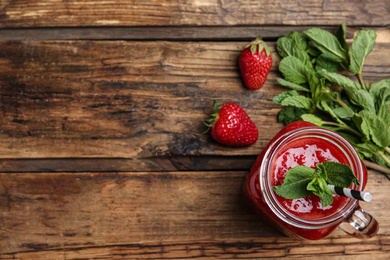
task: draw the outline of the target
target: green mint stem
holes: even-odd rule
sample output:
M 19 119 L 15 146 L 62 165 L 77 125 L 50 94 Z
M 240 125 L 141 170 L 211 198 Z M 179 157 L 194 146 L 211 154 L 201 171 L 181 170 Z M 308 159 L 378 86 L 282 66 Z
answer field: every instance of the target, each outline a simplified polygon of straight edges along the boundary
M 381 172 L 390 180 L 390 169 L 386 167 L 382 166 L 367 160 L 362 160 L 365 166 L 374 170 Z
M 337 98 L 337 102 L 343 107 L 348 107 L 348 105 L 344 103 L 341 99 Z
M 385 159 L 386 164 L 390 167 L 390 157 L 388 156 L 383 152 L 379 152 L 377 153 L 384 161 Z
M 390 153 L 390 147 L 386 147 L 385 150 L 389 155 Z
M 357 76 L 359 82 L 364 90 L 368 91 L 368 90 L 365 85 L 361 74 L 357 74 L 356 76 Z
M 363 135 L 354 129 L 344 124 L 343 125 L 335 122 L 325 121 L 324 120 L 323 125 L 327 125 L 339 127 L 354 134 L 359 137 L 363 137 L 361 136 Z

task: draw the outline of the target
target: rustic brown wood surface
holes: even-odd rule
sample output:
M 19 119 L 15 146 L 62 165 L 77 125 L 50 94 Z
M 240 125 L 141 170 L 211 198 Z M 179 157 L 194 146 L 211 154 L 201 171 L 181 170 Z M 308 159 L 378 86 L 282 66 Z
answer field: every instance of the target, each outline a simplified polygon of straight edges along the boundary
M 346 256 L 357 257 L 368 254 L 379 257 L 389 255 L 390 245 L 390 217 L 385 209 L 390 208 L 390 201 L 386 199 L 388 180 L 381 174 L 370 171 L 370 181 L 368 187 L 376 201 L 372 203 L 361 203 L 362 207 L 373 213 L 382 226 L 378 236 L 367 241 L 347 237 L 343 232 L 338 230 L 327 239 L 319 241 L 299 241 L 285 237 L 272 229 L 242 203 L 241 186 L 245 179 L 247 171 L 209 172 L 148 172 L 130 173 L 126 172 L 78 173 L 0 173 L 2 214 L 0 231 L 2 252 L 0 259 L 22 258 L 27 259 L 49 259 L 54 256 L 65 259 L 77 259 L 81 255 L 98 259 L 126 256 L 130 257 L 171 259 L 177 257 L 225 258 L 292 257 L 309 257 L 315 250 L 320 255 Z
M 145 161 L 150 157 L 193 156 L 249 156 L 253 159 L 282 126 L 275 121 L 280 107 L 272 101 L 273 97 L 285 89 L 276 83 L 277 73 L 278 57 L 275 53 L 274 65 L 268 77 L 267 84 L 259 91 L 250 91 L 243 86 L 238 70 L 237 59 L 242 48 L 243 42 L 179 42 L 155 41 L 151 42 L 98 41 L 0 41 L 2 58 L 0 74 L 2 85 L 0 92 L 1 111 L 0 158 L 131 158 L 140 170 L 155 170 L 156 166 Z M 229 148 L 212 141 L 209 135 L 202 134 L 206 129 L 202 122 L 208 118 L 212 111 L 212 103 L 214 99 L 220 102 L 235 102 L 241 105 L 259 126 L 259 139 L 256 144 L 245 148 Z M 389 42 L 376 44 L 375 49 L 367 59 L 364 76 L 368 83 L 390 75 Z
M 281 108 L 273 103 L 273 97 L 286 89 L 277 84 L 279 58 L 275 52 L 275 41 L 292 30 L 301 31 L 317 26 L 333 33 L 344 20 L 348 23 L 347 37 L 350 43 L 357 31 L 363 28 L 374 29 L 378 35 L 373 52 L 367 58 L 363 71 L 364 81 L 373 82 L 390 76 L 390 2 L 381 0 L 359 1 L 166 1 L 47 1 L 26 0 L 22 1 L 0 0 L 0 259 L 280 259 L 390 259 L 390 203 L 387 199 L 390 181 L 377 171 L 370 170 L 367 188 L 373 195 L 373 201 L 361 205 L 375 216 L 381 225 L 378 235 L 370 240 L 357 240 L 338 230 L 325 239 L 318 241 L 301 241 L 286 237 L 268 226 L 243 203 L 241 186 L 249 169 L 264 146 L 283 127 L 275 119 Z M 218 144 L 203 132 L 206 128 L 202 123 L 212 111 L 213 99 L 223 102 L 236 102 L 244 108 L 259 128 L 259 139 L 254 146 L 243 148 L 231 148 Z M 244 88 L 236 61 L 244 45 L 261 33 L 274 52 L 274 63 L 265 86 L 260 91 L 251 91 Z
M 247 0 L 239 1 L 235 0 L 231 1 L 201 0 L 194 1 L 188 0 L 168 0 L 138 1 L 114 0 L 109 1 L 103 0 L 94 1 L 30 0 L 17 1 L 3 0 L 0 4 L 0 27 L 42 27 L 65 26 L 133 26 L 192 25 L 222 25 L 226 26 L 237 25 L 309 25 L 313 24 L 328 25 L 338 25 L 345 21 L 352 25 L 384 26 L 389 24 L 389 18 L 390 13 L 388 0 L 349 1 L 345 0 L 339 1 L 324 1 L 320 0 L 300 1 L 285 1 L 281 0 L 269 1 L 253 1 Z

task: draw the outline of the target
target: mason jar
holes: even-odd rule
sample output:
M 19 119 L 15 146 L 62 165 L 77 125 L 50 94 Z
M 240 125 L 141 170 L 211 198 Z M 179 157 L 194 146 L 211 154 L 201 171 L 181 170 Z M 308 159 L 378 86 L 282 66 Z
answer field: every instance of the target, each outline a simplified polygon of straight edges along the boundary
M 287 200 L 276 194 L 272 188 L 275 184 L 277 166 L 278 172 L 282 170 L 286 171 L 289 169 L 283 169 L 287 164 L 291 165 L 321 163 L 327 160 L 336 161 L 349 165 L 360 182 L 360 187 L 354 184 L 349 188 L 363 191 L 367 183 L 367 171 L 358 154 L 350 143 L 338 133 L 322 128 L 310 123 L 300 121 L 289 124 L 284 128 L 267 144 L 258 157 L 250 171 L 244 184 L 244 196 L 257 213 L 276 228 L 288 236 L 313 240 L 321 239 L 327 236 L 338 227 L 350 235 L 359 238 L 370 238 L 376 234 L 379 226 L 376 220 L 368 213 L 361 208 L 358 200 L 334 195 L 334 202 L 326 208 L 321 209 L 317 202 L 313 202 L 315 198 L 310 199 Z M 316 165 L 305 165 L 313 168 Z M 312 163 L 307 161 L 314 160 Z

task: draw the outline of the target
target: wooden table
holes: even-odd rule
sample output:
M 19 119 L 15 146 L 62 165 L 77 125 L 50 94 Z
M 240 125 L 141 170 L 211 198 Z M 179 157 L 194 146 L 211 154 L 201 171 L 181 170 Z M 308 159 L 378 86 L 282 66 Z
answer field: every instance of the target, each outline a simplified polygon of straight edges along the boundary
M 390 77 L 390 4 L 389 0 L 347 1 L 209 1 L 205 0 L 189 1 L 162 0 L 146 1 L 0 0 L 0 259 L 216 259 L 296 258 L 301 259 L 390 259 L 390 181 L 378 172 L 370 170 L 367 188 L 374 196 L 373 202 L 361 204 L 378 219 L 381 226 L 377 237 L 364 241 L 352 238 L 337 229 L 330 237 L 319 241 L 301 241 L 286 237 L 271 228 L 242 203 L 241 185 L 256 157 L 266 144 L 282 127 L 275 119 L 281 107 L 273 103 L 272 98 L 285 89 L 277 83 L 279 58 L 276 53 L 273 66 L 266 84 L 260 91 L 250 91 L 244 87 L 238 70 L 237 59 L 244 45 L 261 34 L 275 53 L 275 41 L 292 30 L 299 31 L 317 27 L 334 32 L 342 22 L 347 21 L 347 36 L 350 41 L 358 30 L 366 28 L 374 29 L 378 35 L 375 48 L 366 61 L 363 74 L 366 81 L 371 82 Z M 220 145 L 211 139 L 202 123 L 211 112 L 213 100 L 239 103 L 259 127 L 259 140 L 252 146 L 245 148 L 231 148 Z

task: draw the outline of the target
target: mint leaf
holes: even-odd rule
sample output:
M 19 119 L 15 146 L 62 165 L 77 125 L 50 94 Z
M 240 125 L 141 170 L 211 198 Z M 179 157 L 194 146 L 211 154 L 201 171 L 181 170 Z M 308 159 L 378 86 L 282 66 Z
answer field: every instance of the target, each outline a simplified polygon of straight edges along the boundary
M 390 116 L 389 103 L 384 102 L 380 104 L 379 103 L 378 116 L 378 117 L 382 119 L 386 125 L 390 125 Z
M 362 89 L 358 90 L 351 89 L 349 88 L 345 88 L 346 92 L 352 104 L 362 107 L 362 108 L 372 112 L 375 112 L 375 104 L 374 100 L 370 94 L 366 91 Z
M 308 50 L 309 46 L 306 36 L 302 33 L 297 32 L 293 32 L 289 34 L 291 39 L 292 39 L 293 46 L 297 49 L 298 49 L 305 52 Z
M 307 77 L 310 88 L 312 99 L 315 101 L 322 91 L 323 86 L 323 82 L 319 79 L 317 73 L 311 68 L 309 69 L 308 67 L 307 72 Z
M 287 107 L 283 107 L 279 113 L 277 118 L 279 123 L 282 123 L 283 125 L 287 125 L 293 122 L 302 120 L 301 115 L 306 114 L 310 112 L 310 110 L 291 106 L 285 106 Z
M 345 51 L 346 49 L 347 53 L 349 50 L 349 46 L 347 42 L 346 41 L 346 24 L 344 21 L 339 27 L 335 35 L 338 40 Z
M 307 87 L 297 84 L 294 83 L 280 78 L 277 78 L 277 82 L 281 85 L 294 90 L 306 92 L 310 92 L 310 91 Z
M 373 98 L 377 100 L 381 100 L 383 98 L 387 99 L 388 98 L 387 94 L 384 98 L 382 90 L 387 92 L 386 89 L 390 90 L 390 79 L 384 79 L 380 81 L 372 84 L 369 90 L 369 92 L 373 97 Z
M 293 47 L 292 39 L 287 36 L 285 36 L 280 38 L 279 38 L 276 43 L 276 48 L 279 55 L 284 58 L 284 57 L 293 56 Z
M 315 175 L 315 177 L 319 177 L 325 180 L 327 180 L 327 173 L 324 165 L 322 164 L 316 164 L 316 168 L 314 173 Z
M 311 191 L 321 199 L 322 207 L 326 207 L 333 203 L 333 195 L 328 186 L 326 180 L 320 177 L 315 177 L 307 186 L 307 190 Z
M 373 50 L 375 41 L 376 39 L 376 34 L 374 31 L 370 30 L 362 30 L 357 33 L 357 34 L 353 41 L 352 45 L 349 52 L 350 58 L 350 62 L 349 71 L 354 74 L 361 74 L 362 72 L 363 64 L 368 54 Z
M 309 45 L 309 49 L 307 51 L 309 55 L 310 56 L 315 58 L 316 57 L 320 56 L 321 54 L 321 52 L 313 46 L 311 45 Z
M 338 40 L 335 35 L 327 31 L 317 28 L 311 28 L 303 33 L 308 37 L 315 47 L 321 51 L 327 59 L 337 62 L 344 62 L 347 58 L 347 52 L 343 48 Z
M 351 108 L 347 107 L 338 107 L 334 109 L 333 110 L 336 116 L 342 119 L 352 119 L 355 113 Z
M 275 103 L 279 105 L 281 105 L 282 101 L 288 97 L 295 96 L 299 96 L 299 93 L 295 90 L 291 90 L 293 91 L 289 91 L 283 92 L 273 98 L 274 103 Z
M 357 153 L 363 154 L 366 158 L 370 158 L 373 157 L 374 154 L 379 152 L 380 151 L 379 147 L 370 141 L 367 141 L 363 143 L 354 143 L 354 148 L 359 152 Z
M 293 56 L 297 57 L 300 60 L 307 66 L 311 68 L 312 66 L 310 57 L 307 51 L 308 49 L 308 44 L 306 36 L 302 33 L 294 32 L 292 33 L 291 33 L 292 45 Z
M 358 90 L 362 89 L 361 88 L 360 84 L 340 74 L 327 71 L 323 69 L 324 70 L 319 70 L 318 73 L 321 76 L 325 78 L 331 82 L 351 91 Z
M 276 95 L 273 99 L 274 103 L 284 106 L 292 106 L 300 108 L 309 109 L 310 109 L 314 108 L 314 104 L 312 100 L 311 99 L 304 96 L 299 95 L 299 94 L 296 90 L 292 90 L 292 91 L 283 92 L 277 96 Z
M 333 195 L 328 186 L 327 187 L 328 181 L 327 183 L 328 178 L 328 174 L 324 161 L 324 164 L 316 164 L 316 167 L 313 180 L 308 184 L 307 189 L 307 190 L 311 191 L 321 199 L 322 207 L 325 207 L 333 203 Z
M 341 125 L 342 125 L 346 124 L 334 113 L 333 109 L 329 106 L 328 102 L 324 101 L 321 101 L 317 102 L 317 108 L 328 113 L 332 118 L 335 121 Z
M 338 97 L 339 97 L 339 93 L 335 92 L 321 92 L 317 95 L 316 100 L 319 101 L 337 101 Z
M 362 138 L 355 135 L 354 133 L 343 131 L 345 129 L 339 128 L 332 131 L 339 131 L 338 133 L 346 139 L 353 145 L 358 152 L 359 153 L 358 149 L 356 147 L 357 144 L 362 142 Z M 362 159 L 365 157 L 361 158 Z
M 387 124 L 383 120 L 383 119 L 379 117 L 375 114 L 366 110 L 362 110 L 354 117 L 355 123 L 358 123 L 358 125 L 362 131 L 367 136 L 377 145 L 380 147 L 385 148 L 390 145 L 390 130 Z
M 325 170 L 327 174 L 327 183 L 333 185 L 347 188 L 348 187 L 350 186 L 352 182 L 359 186 L 361 185 L 352 170 L 348 165 L 335 162 L 331 161 L 325 161 L 323 164 Z
M 366 91 L 362 89 L 359 83 L 352 80 L 340 74 L 329 72 L 325 70 L 321 70 L 317 72 L 331 82 L 337 84 L 342 87 L 343 87 L 347 94 L 350 99 L 351 103 L 352 103 L 370 111 L 375 111 L 375 104 L 373 99 L 371 95 Z
M 302 120 L 307 121 L 305 122 L 309 122 L 321 127 L 323 123 L 323 120 L 320 118 L 312 114 L 304 114 L 302 115 L 301 116 Z
M 339 68 L 339 63 L 338 63 L 326 58 L 324 55 L 320 55 L 316 60 L 316 64 L 315 68 L 317 72 L 318 71 L 322 69 L 326 69 L 328 71 L 332 72 L 337 73 Z
M 313 99 L 308 98 L 304 96 L 298 95 L 300 96 L 294 96 L 286 97 L 286 98 L 282 100 L 281 105 L 286 106 L 294 106 L 299 108 L 310 109 L 314 108 L 314 104 L 312 100 Z
M 302 33 L 294 32 L 295 31 L 292 32 L 286 36 L 282 37 L 277 40 L 276 47 L 277 51 L 280 56 L 284 58 L 289 56 L 293 56 L 297 58 L 302 61 L 302 63 L 308 66 L 311 66 L 310 57 L 307 51 L 308 49 L 308 43 L 306 38 Z
M 369 92 L 375 101 L 377 110 L 378 117 L 379 117 L 384 121 L 386 125 L 390 125 L 390 112 L 389 108 L 390 102 L 390 79 L 385 79 L 371 85 Z
M 302 84 L 306 82 L 307 82 L 306 70 L 305 66 L 303 62 L 297 58 L 293 56 L 289 56 L 282 59 L 279 65 L 279 70 L 283 75 L 287 81 L 290 81 L 296 84 Z
M 360 133 L 361 133 L 365 140 L 370 140 L 370 127 L 368 123 L 361 114 L 355 113 L 355 114 L 352 119 L 352 120 L 354 124 L 358 129 Z
M 308 183 L 313 179 L 314 169 L 304 166 L 296 166 L 288 171 L 285 177 L 283 184 L 279 186 L 274 186 L 273 188 L 278 195 L 283 197 L 287 199 L 296 199 L 300 198 L 305 197 L 312 193 L 306 189 Z

